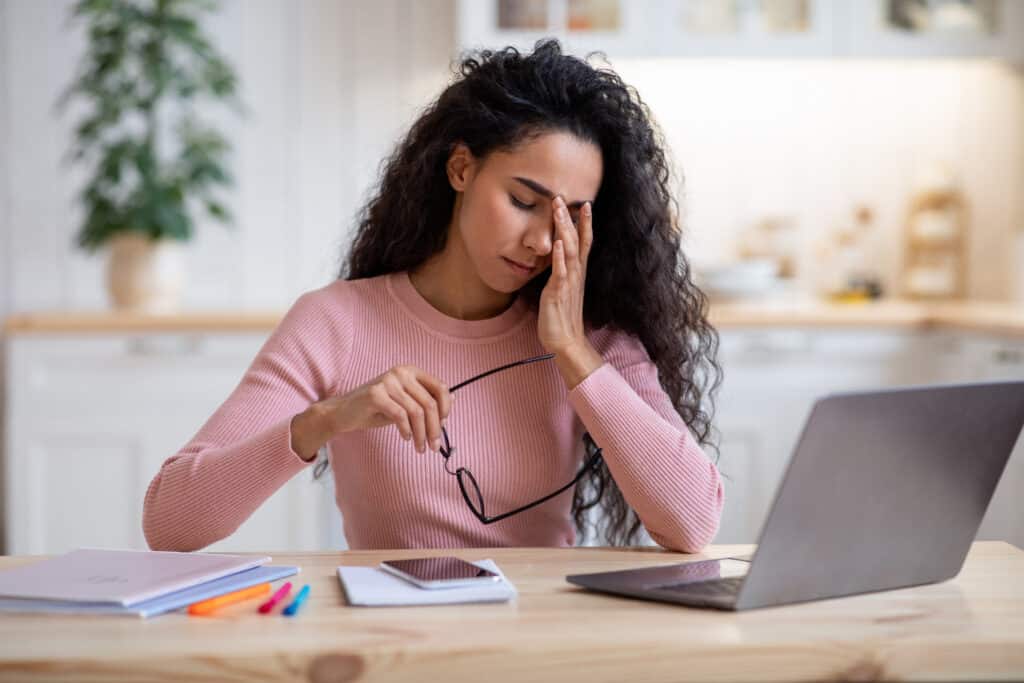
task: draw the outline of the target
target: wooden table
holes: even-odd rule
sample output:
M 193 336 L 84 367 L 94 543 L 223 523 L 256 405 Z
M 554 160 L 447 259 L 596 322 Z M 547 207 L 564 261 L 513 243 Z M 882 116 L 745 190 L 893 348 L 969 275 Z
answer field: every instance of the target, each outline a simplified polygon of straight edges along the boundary
M 792 606 L 733 613 L 700 610 L 589 593 L 565 583 L 565 574 L 663 564 L 752 552 L 752 546 L 713 546 L 702 555 L 678 555 L 654 549 L 475 549 L 454 553 L 469 560 L 493 558 L 521 593 L 514 603 L 439 607 L 371 608 L 346 606 L 334 569 L 339 564 L 374 565 L 383 558 L 450 554 L 446 551 L 363 551 L 275 555 L 275 563 L 301 565 L 296 583 L 311 583 L 311 598 L 297 618 L 257 615 L 253 603 L 237 605 L 205 618 L 174 613 L 146 620 L 118 617 L 0 615 L 0 680 L 25 681 L 191 680 L 432 681 L 615 681 L 748 680 L 1003 679 L 1024 677 L 1024 551 L 1002 542 L 976 542 L 959 577 L 941 584 Z M 28 557 L 0 557 L 0 569 L 35 559 Z

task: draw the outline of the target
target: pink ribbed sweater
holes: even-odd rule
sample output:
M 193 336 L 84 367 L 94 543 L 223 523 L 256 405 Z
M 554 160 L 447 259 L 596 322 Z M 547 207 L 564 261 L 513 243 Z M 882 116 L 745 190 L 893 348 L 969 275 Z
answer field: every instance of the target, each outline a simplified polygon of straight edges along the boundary
M 450 385 L 497 366 L 544 353 L 537 336 L 537 315 L 520 299 L 498 317 L 476 321 L 455 320 L 434 309 L 412 285 L 406 272 L 361 280 L 339 281 L 300 296 L 264 345 L 234 391 L 186 446 L 163 464 L 144 497 L 143 528 L 151 549 L 194 551 L 228 536 L 283 484 L 310 465 L 291 450 L 290 419 L 316 401 L 347 392 L 398 364 L 414 364 Z M 669 549 L 696 553 L 715 536 L 724 500 L 718 470 L 706 457 L 660 387 L 655 367 L 636 338 L 603 329 L 591 332 L 588 339 L 607 362 L 569 392 L 552 360 L 516 367 L 480 380 L 454 393 L 447 427 L 456 451 L 451 467 L 468 467 L 478 480 L 489 514 L 494 515 L 528 503 L 572 480 L 583 458 L 582 433 L 589 430 L 623 494 L 655 541 Z M 437 452 L 417 453 L 393 426 L 338 435 L 329 444 L 330 464 L 347 543 L 353 548 L 501 546 L 571 546 L 576 540 L 570 513 L 572 490 L 538 507 L 490 525 L 482 525 L 465 505 L 454 477 L 447 475 Z

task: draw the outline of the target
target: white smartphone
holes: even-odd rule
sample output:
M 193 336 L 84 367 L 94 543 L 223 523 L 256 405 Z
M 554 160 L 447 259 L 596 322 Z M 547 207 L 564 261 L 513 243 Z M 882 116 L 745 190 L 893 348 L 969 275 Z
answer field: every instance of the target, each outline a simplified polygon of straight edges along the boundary
M 442 557 L 384 561 L 379 564 L 381 569 L 424 589 L 440 589 L 494 584 L 500 579 L 500 575 L 455 557 Z

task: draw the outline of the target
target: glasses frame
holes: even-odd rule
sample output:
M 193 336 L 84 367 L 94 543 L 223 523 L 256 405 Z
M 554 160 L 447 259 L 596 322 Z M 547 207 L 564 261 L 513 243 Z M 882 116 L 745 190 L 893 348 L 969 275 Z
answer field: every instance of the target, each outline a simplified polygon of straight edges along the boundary
M 598 465 L 602 457 L 602 451 L 591 438 L 589 432 L 584 432 L 583 439 L 588 455 L 583 465 L 577 474 L 569 483 L 550 493 L 528 504 L 495 516 L 487 516 L 482 493 L 474 476 L 466 467 L 460 467 L 452 472 L 449 466 L 449 460 L 455 451 L 451 444 L 446 428 L 442 426 L 443 444 L 439 450 L 443 458 L 445 473 L 456 477 L 462 496 L 468 507 L 482 524 L 489 525 L 525 511 L 544 503 L 575 486 L 584 475 Z M 463 387 L 493 374 L 515 367 L 551 359 L 555 356 L 549 353 L 511 363 L 492 369 L 452 386 L 449 390 L 451 394 Z M 474 504 L 467 486 L 471 486 L 479 505 Z

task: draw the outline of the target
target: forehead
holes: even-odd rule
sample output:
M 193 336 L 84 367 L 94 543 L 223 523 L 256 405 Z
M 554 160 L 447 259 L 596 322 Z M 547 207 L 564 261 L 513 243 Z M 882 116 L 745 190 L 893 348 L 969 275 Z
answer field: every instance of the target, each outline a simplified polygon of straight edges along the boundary
M 576 201 L 591 201 L 596 198 L 603 174 L 603 162 L 600 149 L 597 145 L 584 141 L 569 133 L 554 132 L 543 134 L 525 141 L 511 150 L 495 152 L 488 157 L 487 165 L 490 171 L 508 180 L 518 177 L 524 177 L 541 184 L 570 203 Z

